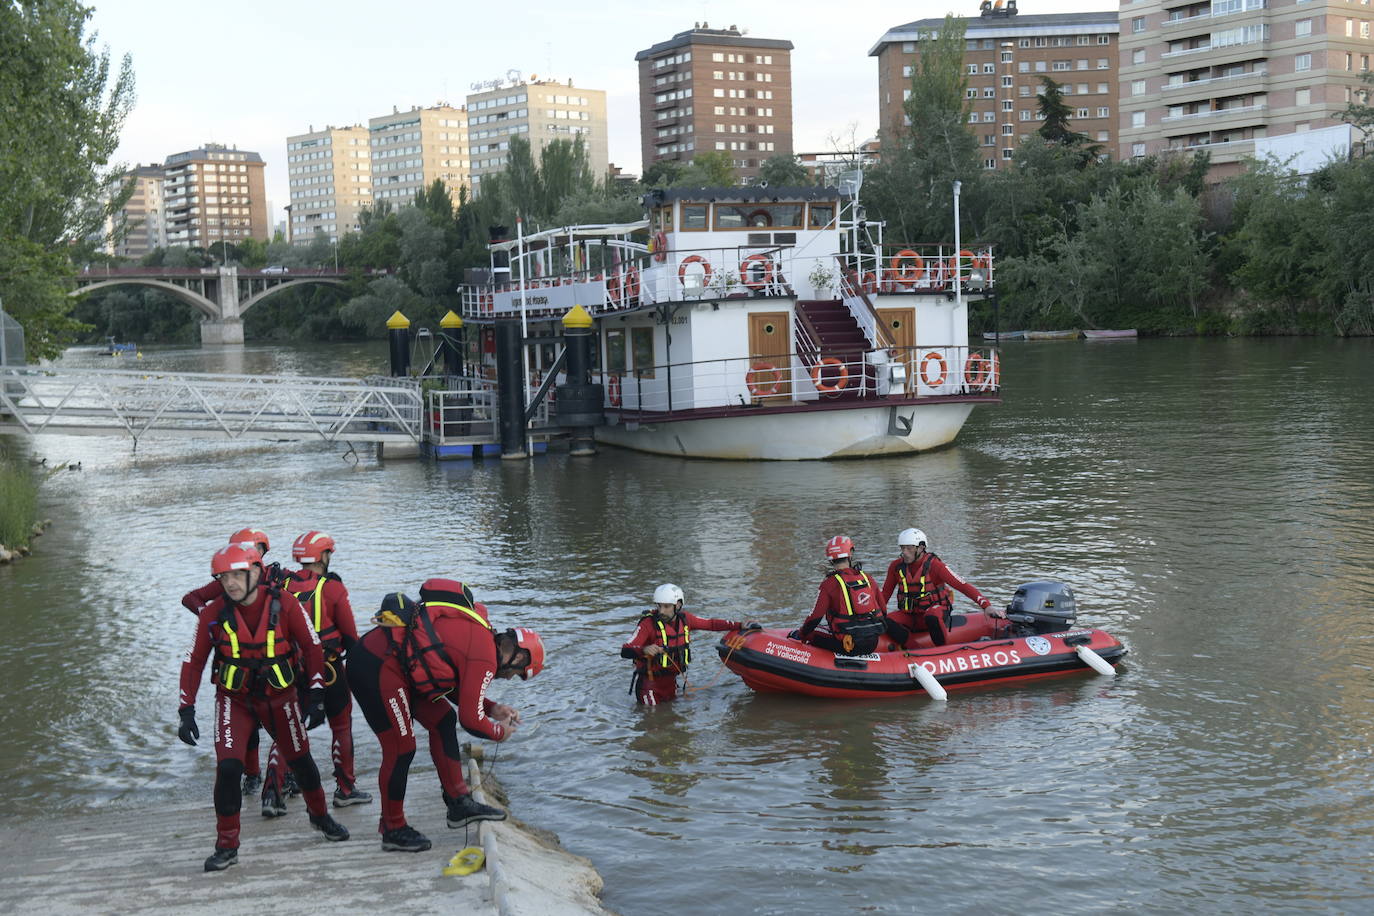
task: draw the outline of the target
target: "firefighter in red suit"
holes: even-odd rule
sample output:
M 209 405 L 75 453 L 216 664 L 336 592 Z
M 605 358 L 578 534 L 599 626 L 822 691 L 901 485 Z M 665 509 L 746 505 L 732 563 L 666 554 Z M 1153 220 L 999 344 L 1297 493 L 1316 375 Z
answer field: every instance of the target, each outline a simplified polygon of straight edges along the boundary
M 992 617 L 1003 618 L 1006 613 L 991 608 L 991 602 L 975 587 L 961 578 L 933 553 L 928 552 L 926 534 L 919 529 L 908 528 L 898 534 L 900 556 L 889 565 L 881 594 L 885 602 L 896 592 L 897 607 L 892 616 L 913 633 L 924 631 L 929 632 L 935 645 L 945 645 L 952 608 L 952 589 L 957 589 Z
M 433 578 L 421 585 L 418 605 L 399 592 L 387 596 L 374 620 L 381 624 L 363 635 L 347 656 L 347 678 L 359 706 L 382 747 L 380 774 L 382 850 L 420 852 L 431 848 L 431 841 L 406 823 L 404 804 L 409 769 L 416 750 L 414 722 L 429 732 L 430 753 L 440 779 L 450 829 L 480 820 L 504 821 L 507 813 L 473 799 L 462 772 L 457 726 L 475 736 L 498 742 L 508 737 L 521 721 L 517 709 L 488 699 L 485 694 L 492 679 L 519 676 L 525 680 L 538 674 L 544 663 L 544 645 L 536 632 L 524 628 L 495 632 L 484 605 L 474 601 L 470 590 L 457 580 Z
M 351 719 L 352 699 L 343 670 L 343 654 L 359 640 L 347 589 L 338 575 L 328 570 L 337 545 L 329 535 L 318 531 L 309 531 L 297 538 L 292 547 L 292 556 L 302 567 L 283 576 L 283 587 L 299 600 L 319 637 L 324 657 L 325 706 L 332 735 L 331 757 L 336 785 L 332 802 L 335 808 L 371 802 L 371 794 L 356 789 Z M 286 814 L 285 793 L 285 767 L 275 742 L 268 755 L 268 770 L 262 793 L 262 814 L 273 817 Z
M 884 602 L 872 580 L 852 563 L 853 543 L 847 536 L 837 535 L 826 543 L 825 554 L 833 570 L 821 584 L 815 606 L 796 634 L 796 638 L 838 654 L 855 655 L 867 654 L 876 650 L 879 636 L 885 634 L 901 647 L 909 636 L 906 629 L 886 615 Z
M 675 584 L 663 584 L 656 589 L 653 598 L 655 607 L 642 615 L 635 633 L 622 647 L 620 657 L 635 660 L 635 669 L 630 691 L 641 705 L 652 705 L 676 698 L 678 691 L 678 676 L 685 676 L 690 660 L 691 630 L 726 631 L 758 628 L 760 624 L 700 617 L 683 610 L 684 592 Z
M 224 596 L 211 602 L 199 614 L 194 643 L 181 668 L 178 738 L 194 747 L 199 736 L 194 705 L 205 663 L 213 651 L 212 681 L 216 684 L 214 739 L 217 761 L 214 797 L 217 820 L 216 851 L 203 863 L 206 871 L 219 871 L 238 863 L 242 767 L 248 736 L 260 725 L 281 742 L 307 803 L 311 825 L 331 841 L 348 840 L 349 832 L 329 815 L 316 766 L 310 755 L 306 730 L 324 722 L 323 661 L 317 637 L 297 600 L 265 582 L 259 553 L 253 548 L 233 543 L 214 554 L 210 568 L 224 589 Z M 307 710 L 303 717 L 295 683 L 297 663 L 305 670 Z
M 257 794 L 262 784 L 259 750 L 260 746 L 260 732 L 255 728 L 248 741 L 245 755 L 242 793 L 245 797 Z M 209 583 L 187 593 L 181 600 L 182 605 L 194 615 L 198 615 L 210 602 L 223 596 L 224 592 L 219 580 L 213 577 Z M 265 557 L 270 547 L 268 535 L 260 529 L 249 527 L 238 530 L 229 536 L 229 543 L 245 545 L 256 549 L 261 557 Z M 279 567 L 276 563 L 267 568 L 269 581 Z

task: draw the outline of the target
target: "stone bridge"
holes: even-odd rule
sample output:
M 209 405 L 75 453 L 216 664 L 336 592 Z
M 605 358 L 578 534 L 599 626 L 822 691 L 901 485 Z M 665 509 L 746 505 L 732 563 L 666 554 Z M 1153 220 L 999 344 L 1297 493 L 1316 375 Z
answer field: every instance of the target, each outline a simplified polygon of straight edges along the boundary
M 287 288 L 309 284 L 321 284 L 341 287 L 345 285 L 348 272 L 331 268 L 280 268 L 250 269 L 220 266 L 203 268 L 129 267 L 112 268 L 102 267 L 88 268 L 77 276 L 77 288 L 69 295 L 80 296 L 97 289 L 125 285 L 141 286 L 161 290 L 197 309 L 201 316 L 200 330 L 202 343 L 208 345 L 243 344 L 242 314 L 267 297 Z

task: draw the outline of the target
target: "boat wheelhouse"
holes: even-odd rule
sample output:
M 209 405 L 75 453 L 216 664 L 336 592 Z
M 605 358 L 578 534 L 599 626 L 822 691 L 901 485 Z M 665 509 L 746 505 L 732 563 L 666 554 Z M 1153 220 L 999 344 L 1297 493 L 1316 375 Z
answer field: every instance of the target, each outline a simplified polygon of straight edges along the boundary
M 989 289 L 992 270 L 991 249 L 940 244 L 890 244 L 883 239 L 883 223 L 866 221 L 851 187 L 665 189 L 644 196 L 647 218 L 630 224 L 561 227 L 492 242 L 490 272 L 463 287 L 463 319 L 478 326 L 505 320 L 524 322 L 528 389 L 533 393 L 548 372 L 562 370 L 554 344 L 562 333 L 561 318 L 576 305 L 587 310 L 595 323 L 594 381 L 602 386 L 605 423 L 595 428 L 596 440 L 650 452 L 697 457 L 756 459 L 814 459 L 918 452 L 949 444 L 977 404 L 1000 403 L 1000 368 L 995 348 L 968 346 L 967 301 Z

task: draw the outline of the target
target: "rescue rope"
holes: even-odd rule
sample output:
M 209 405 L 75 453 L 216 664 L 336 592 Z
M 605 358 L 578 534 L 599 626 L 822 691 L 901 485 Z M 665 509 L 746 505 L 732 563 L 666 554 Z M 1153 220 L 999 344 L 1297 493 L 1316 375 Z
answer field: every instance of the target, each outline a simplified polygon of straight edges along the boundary
M 726 643 L 731 647 L 721 662 L 720 667 L 715 677 L 705 684 L 694 687 L 689 687 L 684 680 L 683 693 L 706 690 L 716 685 L 723 677 L 728 668 L 727 664 L 734 651 L 742 645 L 744 641 L 741 636 Z

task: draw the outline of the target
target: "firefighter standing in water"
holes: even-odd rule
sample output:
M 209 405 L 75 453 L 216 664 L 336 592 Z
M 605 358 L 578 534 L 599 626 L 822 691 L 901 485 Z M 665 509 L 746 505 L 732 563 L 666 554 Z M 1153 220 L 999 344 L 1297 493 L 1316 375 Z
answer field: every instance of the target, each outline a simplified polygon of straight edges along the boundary
M 259 724 L 282 743 L 305 798 L 311 825 L 332 841 L 348 840 L 349 832 L 329 815 L 318 771 L 309 751 L 306 730 L 324 722 L 323 660 L 317 636 L 295 598 L 266 583 L 259 553 L 245 545 L 231 544 L 214 554 L 210 570 L 223 587 L 225 596 L 211 601 L 199 614 L 194 642 L 181 667 L 178 738 L 193 747 L 199 735 L 194 706 L 204 666 L 212 651 L 215 657 L 212 679 L 216 686 L 214 741 L 217 758 L 214 798 L 217 821 L 216 851 L 204 862 L 205 871 L 219 871 L 236 864 L 240 830 L 241 778 L 247 737 Z M 298 661 L 305 672 L 308 702 L 304 718 L 297 696 L 295 666 Z
M 325 706 L 332 734 L 331 757 L 336 785 L 332 801 L 334 808 L 369 803 L 372 795 L 356 788 L 351 720 L 352 699 L 343 670 L 342 657 L 359 639 L 347 590 L 339 576 L 328 569 L 337 544 L 329 535 L 318 531 L 310 531 L 298 537 L 292 547 L 292 556 L 302 567 L 285 575 L 283 587 L 299 600 L 319 637 L 324 657 Z M 268 756 L 267 777 L 262 789 L 262 814 L 268 818 L 287 814 L 285 802 L 286 769 L 274 742 Z
M 633 637 L 622 646 L 620 657 L 635 660 L 635 669 L 630 691 L 641 705 L 652 705 L 676 698 L 678 691 L 677 677 L 686 674 L 690 659 L 691 630 L 726 631 L 758 628 L 760 624 L 700 617 L 683 610 L 684 592 L 675 584 L 662 584 L 653 594 L 654 608 L 643 613 Z
M 796 638 L 839 654 L 860 655 L 871 653 L 876 649 L 879 637 L 884 633 L 899 646 L 904 645 L 909 635 L 906 629 L 886 615 L 883 599 L 870 578 L 852 563 L 853 543 L 849 536 L 837 535 L 826 542 L 825 553 L 833 571 L 821 583 L 815 607 L 796 633 Z
M 457 726 L 478 737 L 500 742 L 522 721 L 516 708 L 489 700 L 484 694 L 492 679 L 519 676 L 525 680 L 538 674 L 544 663 L 544 646 L 537 632 L 522 628 L 494 631 L 484 605 L 474 601 L 470 590 L 457 580 L 433 578 L 421 585 L 419 605 L 401 593 L 388 594 L 374 620 L 381 624 L 364 634 L 347 656 L 347 678 L 359 706 L 382 747 L 380 774 L 381 814 L 379 829 L 383 851 L 421 852 L 431 848 L 431 842 L 408 824 L 403 809 L 409 770 L 416 748 L 413 722 L 419 722 L 429 733 L 430 753 L 441 781 L 450 829 L 481 820 L 504 821 L 507 813 L 474 800 L 463 776 Z
M 245 757 L 242 791 L 243 796 L 251 796 L 257 793 L 262 784 L 259 749 L 260 745 L 260 732 L 255 728 L 248 740 Z M 218 579 L 213 578 L 210 582 L 185 594 L 181 601 L 182 605 L 194 615 L 198 616 L 201 610 L 213 600 L 224 596 L 224 591 Z M 249 527 L 238 530 L 229 536 L 229 543 L 251 546 L 258 551 L 260 557 L 265 557 L 270 547 L 268 535 L 260 529 Z M 267 567 L 269 581 L 273 581 L 273 574 L 281 569 L 274 563 Z
M 907 528 L 898 534 L 899 557 L 889 565 L 882 591 L 884 603 L 896 592 L 898 609 L 891 615 L 912 632 L 928 631 L 935 645 L 945 645 L 952 611 L 952 589 L 957 589 L 993 618 L 1004 618 L 1005 612 L 991 608 L 991 602 L 975 587 L 961 578 L 933 553 L 928 552 L 925 532 L 915 528 Z

